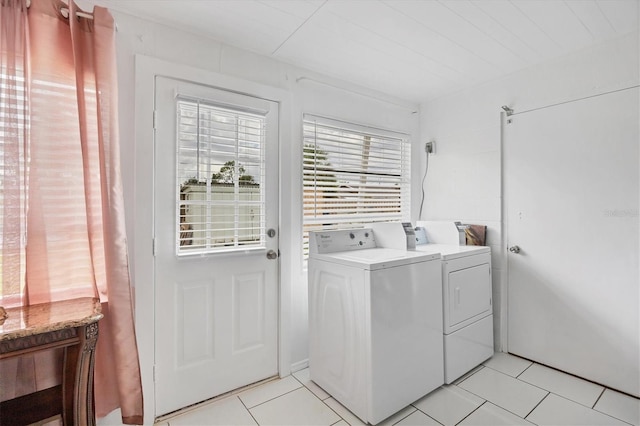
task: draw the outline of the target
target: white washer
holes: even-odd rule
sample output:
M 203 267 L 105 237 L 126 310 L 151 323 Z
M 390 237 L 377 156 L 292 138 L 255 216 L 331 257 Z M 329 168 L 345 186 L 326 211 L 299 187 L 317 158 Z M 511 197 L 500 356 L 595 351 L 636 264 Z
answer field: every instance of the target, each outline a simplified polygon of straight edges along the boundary
M 422 253 L 440 253 L 442 261 L 443 316 L 444 365 L 444 382 L 449 384 L 493 355 L 494 351 L 493 332 L 492 283 L 491 255 L 489 247 L 457 245 L 457 229 L 447 241 L 452 240 L 455 244 L 416 244 L 415 251 Z M 400 248 L 405 238 L 405 227 L 399 223 L 370 224 L 381 246 Z M 418 222 L 418 225 L 429 226 L 429 222 Z M 430 233 L 432 239 L 436 233 Z
M 310 378 L 363 421 L 372 425 L 380 422 L 443 384 L 442 297 L 440 257 L 437 253 L 412 252 L 377 247 L 373 232 L 369 229 L 317 232 L 310 232 L 309 285 L 309 362 Z

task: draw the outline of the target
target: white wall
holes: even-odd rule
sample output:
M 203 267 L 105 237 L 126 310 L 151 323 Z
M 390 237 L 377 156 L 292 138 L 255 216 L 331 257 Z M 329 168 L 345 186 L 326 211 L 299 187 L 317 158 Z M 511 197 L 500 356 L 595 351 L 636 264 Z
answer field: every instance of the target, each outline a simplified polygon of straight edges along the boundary
M 140 54 L 179 64 L 227 75 L 287 91 L 291 94 L 290 112 L 281 118 L 281 124 L 288 127 L 284 133 L 292 136 L 281 141 L 282 158 L 281 171 L 281 207 L 282 225 L 288 229 L 281 229 L 282 280 L 291 290 L 290 335 L 281 337 L 289 340 L 291 354 L 286 354 L 294 369 L 303 367 L 307 359 L 307 297 L 306 280 L 302 266 L 301 227 L 302 215 L 301 202 L 302 114 L 307 112 L 411 134 L 413 142 L 419 142 L 419 117 L 417 105 L 276 61 L 271 59 L 121 13 L 112 12 L 119 28 L 116 36 L 118 61 L 122 170 L 123 176 L 129 249 L 137 308 L 136 321 L 145 396 L 145 420 L 152 423 L 154 414 L 152 370 L 153 364 L 153 322 L 149 306 L 153 306 L 152 273 L 149 263 L 151 241 L 135 239 L 137 222 L 149 207 L 140 204 L 136 189 L 150 186 L 150 177 L 136 169 L 137 156 L 150 155 L 152 148 L 147 142 L 136 140 L 137 127 L 144 125 L 142 120 L 136 120 L 136 82 L 135 55 Z M 419 156 L 414 153 L 413 182 L 419 182 Z M 109 425 L 117 421 L 117 412 L 100 422 Z M 415 185 L 413 192 L 416 201 L 420 185 Z M 418 207 L 416 202 L 411 206 L 415 217 Z
M 516 111 L 524 111 L 580 98 L 638 84 L 639 47 L 638 34 L 634 33 L 513 74 L 501 79 L 451 95 L 423 103 L 421 107 L 421 133 L 423 140 L 436 140 L 436 155 L 430 157 L 423 218 L 437 220 L 460 220 L 467 223 L 487 224 L 488 228 L 488 242 L 492 247 L 493 259 L 495 343 L 497 351 L 503 348 L 504 331 L 500 324 L 506 324 L 504 292 L 505 278 L 505 243 L 503 236 L 501 175 L 502 171 L 501 140 L 501 105 L 508 105 Z

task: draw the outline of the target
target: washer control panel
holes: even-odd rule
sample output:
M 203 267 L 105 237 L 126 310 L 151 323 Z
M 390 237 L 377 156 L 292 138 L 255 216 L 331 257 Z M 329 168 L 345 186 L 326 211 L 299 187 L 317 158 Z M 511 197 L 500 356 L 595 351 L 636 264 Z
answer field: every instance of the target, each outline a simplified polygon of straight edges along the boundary
M 368 228 L 362 229 L 353 229 L 326 231 L 309 231 L 310 241 L 309 252 L 312 254 L 316 253 L 320 254 L 373 248 L 377 248 L 373 231 Z

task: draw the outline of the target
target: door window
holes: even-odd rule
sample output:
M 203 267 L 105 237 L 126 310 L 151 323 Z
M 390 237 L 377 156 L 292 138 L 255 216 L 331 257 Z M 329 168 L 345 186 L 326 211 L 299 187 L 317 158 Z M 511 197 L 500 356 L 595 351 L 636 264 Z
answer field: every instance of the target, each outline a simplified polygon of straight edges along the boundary
M 177 143 L 176 250 L 179 255 L 223 252 L 265 247 L 264 190 L 265 113 L 237 109 L 196 100 L 177 98 Z

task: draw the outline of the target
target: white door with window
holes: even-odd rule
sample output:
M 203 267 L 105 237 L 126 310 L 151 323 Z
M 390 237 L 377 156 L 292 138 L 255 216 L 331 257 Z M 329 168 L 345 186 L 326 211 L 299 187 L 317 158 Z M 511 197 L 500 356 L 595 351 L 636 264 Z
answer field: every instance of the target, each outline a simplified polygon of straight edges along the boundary
M 155 380 L 156 414 L 161 415 L 275 375 L 278 371 L 278 120 L 278 104 L 271 101 L 162 77 L 156 77 L 156 88 L 154 200 L 155 258 Z

